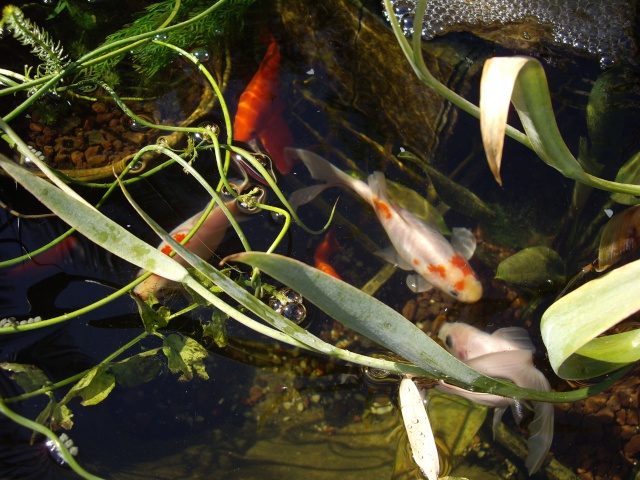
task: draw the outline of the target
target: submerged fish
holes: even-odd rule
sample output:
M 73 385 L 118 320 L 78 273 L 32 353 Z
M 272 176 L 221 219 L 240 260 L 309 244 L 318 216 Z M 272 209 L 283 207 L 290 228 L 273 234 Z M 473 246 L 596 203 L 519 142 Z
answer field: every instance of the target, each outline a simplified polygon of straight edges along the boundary
M 221 208 L 216 205 L 210 212 L 194 236 L 183 246 L 204 260 L 212 256 L 214 252 L 224 237 L 227 229 L 230 225 L 229 219 Z M 170 291 L 178 288 L 179 283 L 157 275 L 153 274 L 134 288 L 133 292 L 144 300 L 148 299 L 151 292 L 156 298 L 160 298 Z M 204 212 L 201 211 L 173 229 L 169 234 L 177 241 L 181 242 L 193 228 Z M 231 200 L 224 204 L 234 217 L 238 217 L 240 212 L 237 200 Z M 157 249 L 168 255 L 174 250 L 163 240 Z M 186 267 L 191 267 L 181 256 L 175 254 L 174 258 L 177 262 Z M 139 275 L 146 271 L 142 270 Z
M 273 159 L 277 169 L 284 174 L 289 173 L 292 167 L 284 155 L 284 148 L 293 145 L 293 137 L 282 114 L 285 107 L 284 103 L 278 98 L 280 89 L 280 52 L 276 40 L 270 35 L 269 45 L 261 64 L 240 98 L 236 115 L 234 120 L 233 133 L 234 140 L 245 142 L 255 142 L 255 138 L 259 138 L 264 148 Z
M 451 353 L 474 369 L 486 375 L 511 381 L 521 387 L 542 391 L 550 391 L 550 385 L 543 373 L 534 367 L 532 356 L 535 349 L 526 330 L 518 327 L 503 328 L 489 334 L 469 325 L 461 323 L 446 323 L 440 328 L 439 336 Z M 530 475 L 539 470 L 550 448 L 553 436 L 554 409 L 552 404 L 532 401 L 534 416 L 529 426 L 528 454 L 525 464 Z M 439 390 L 464 397 L 474 402 L 496 408 L 493 423 L 494 429 L 499 423 L 506 408 L 510 406 L 518 425 L 523 417 L 522 404 L 516 400 L 491 394 L 472 392 L 440 382 Z
M 317 155 L 309 151 L 289 148 L 284 150 L 288 158 L 299 158 L 306 165 L 314 179 L 327 181 L 327 183 L 304 188 L 295 192 L 290 199 L 291 206 L 295 208 L 308 202 L 325 189 L 337 185 L 347 186 L 352 189 L 374 208 L 380 222 L 390 239 L 393 246 L 378 254 L 388 261 L 406 270 L 414 270 L 416 274 L 407 276 L 408 287 L 415 292 L 426 291 L 434 287 L 464 302 L 475 302 L 482 297 L 482 285 L 467 261 L 473 254 L 476 244 L 473 234 L 468 229 L 453 229 L 452 243 L 448 242 L 435 225 L 427 224 L 408 211 L 391 202 L 387 196 L 385 176 L 380 172 L 375 172 L 368 177 L 368 184 L 351 177 Z
M 341 249 L 341 248 L 334 236 L 333 229 L 330 229 L 326 234 L 323 240 L 316 249 L 314 255 L 314 267 L 338 279 L 341 279 L 341 277 L 329 262 L 330 257 Z

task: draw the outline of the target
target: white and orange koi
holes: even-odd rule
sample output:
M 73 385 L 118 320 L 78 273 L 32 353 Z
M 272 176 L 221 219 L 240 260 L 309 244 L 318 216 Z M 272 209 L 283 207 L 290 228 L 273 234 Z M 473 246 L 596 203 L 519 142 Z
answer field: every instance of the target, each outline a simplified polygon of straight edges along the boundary
M 417 273 L 408 276 L 407 283 L 410 289 L 415 292 L 426 291 L 434 287 L 464 302 L 475 302 L 482 297 L 482 285 L 467 261 L 473 254 L 476 244 L 473 234 L 466 228 L 453 229 L 452 243 L 449 243 L 436 226 L 427 224 L 408 211 L 396 205 L 389 200 L 386 189 L 386 181 L 382 172 L 376 172 L 368 177 L 368 184 L 351 177 L 317 155 L 309 151 L 300 149 L 285 149 L 285 154 L 292 158 L 299 158 L 306 165 L 314 179 L 327 181 L 326 184 L 316 185 L 299 190 L 292 195 L 290 202 L 294 208 L 308 202 L 325 189 L 337 185 L 347 186 L 352 189 L 374 208 L 380 222 L 390 239 L 393 247 L 379 253 L 383 258 L 405 270 L 412 270 Z
M 469 325 L 461 323 L 444 323 L 439 332 L 439 336 L 451 353 L 474 369 L 486 375 L 511 381 L 521 387 L 542 391 L 550 391 L 550 384 L 542 372 L 535 368 L 532 357 L 535 349 L 526 330 L 518 327 L 503 328 L 489 334 Z M 530 475 L 540 469 L 550 448 L 553 437 L 554 408 L 552 404 L 532 401 L 534 416 L 528 427 L 530 435 L 528 441 L 528 454 L 525 463 Z M 511 407 L 515 420 L 519 424 L 523 417 L 523 403 L 513 399 L 485 393 L 473 392 L 441 382 L 438 390 L 466 398 L 476 403 L 496 408 L 493 423 L 494 431 L 507 407 Z
M 194 236 L 183 246 L 204 260 L 210 258 L 224 237 L 227 229 L 230 225 L 229 219 L 221 208 L 215 206 L 210 212 Z M 153 274 L 134 288 L 133 292 L 144 300 L 148 300 L 150 292 L 158 299 L 173 290 L 178 289 L 180 284 L 155 274 Z M 203 210 L 173 229 L 170 234 L 176 241 L 181 242 L 193 228 L 202 216 Z M 238 217 L 241 213 L 235 200 L 224 203 L 230 213 L 239 221 L 249 217 Z M 169 256 L 173 249 L 164 240 L 157 249 Z M 181 256 L 175 255 L 174 260 L 186 267 L 191 267 Z M 139 275 L 146 271 L 142 270 Z

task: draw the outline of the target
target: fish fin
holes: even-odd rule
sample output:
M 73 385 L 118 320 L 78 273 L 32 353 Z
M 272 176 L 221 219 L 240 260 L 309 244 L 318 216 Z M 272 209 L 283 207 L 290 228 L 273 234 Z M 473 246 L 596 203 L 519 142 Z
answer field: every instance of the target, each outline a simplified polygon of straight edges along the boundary
M 534 407 L 534 418 L 529 425 L 528 454 L 525 461 L 525 465 L 530 475 L 538 471 L 544 462 L 551 446 L 554 432 L 554 408 L 553 404 L 541 402 L 535 402 Z
M 376 255 L 382 258 L 386 261 L 404 270 L 410 271 L 414 269 L 403 259 L 392 245 L 384 249 L 377 251 Z
M 324 183 L 302 188 L 295 191 L 290 195 L 288 201 L 294 211 L 299 207 L 308 203 L 316 197 L 323 191 L 336 185 L 331 183 Z
M 530 377 L 530 372 L 536 370 L 532 365 L 531 352 L 526 350 L 512 350 L 508 351 L 495 352 L 475 357 L 466 361 L 467 365 L 476 370 L 486 375 L 511 381 L 517 385 L 525 387 L 536 388 L 529 385 Z
M 332 183 L 342 183 L 349 184 L 352 177 L 343 172 L 326 160 L 318 155 L 308 150 L 293 148 L 284 148 L 284 154 L 288 162 L 292 164 L 297 160 L 301 160 L 308 169 L 311 174 L 312 178 Z
M 492 428 L 494 439 L 495 440 L 497 428 L 500 423 L 505 412 L 507 407 L 496 407 L 494 411 L 494 415 L 492 423 Z
M 535 348 L 526 329 L 519 327 L 507 327 L 496 330 L 491 335 L 497 338 L 501 338 L 508 341 L 516 346 L 518 350 L 525 350 L 535 352 Z
M 418 274 L 408 274 L 406 280 L 407 286 L 412 292 L 416 293 L 425 292 L 430 290 L 434 288 L 425 278 Z
M 477 243 L 474 234 L 469 229 L 463 228 L 453 228 L 452 231 L 451 244 L 454 250 L 458 252 L 465 260 L 469 260 L 473 255 L 475 251 Z
M 512 400 L 508 398 L 486 393 L 476 392 L 472 392 L 459 387 L 448 384 L 441 380 L 440 379 L 439 384 L 435 388 L 440 392 L 458 396 L 477 404 L 489 407 L 501 408 L 506 409 L 512 402 Z

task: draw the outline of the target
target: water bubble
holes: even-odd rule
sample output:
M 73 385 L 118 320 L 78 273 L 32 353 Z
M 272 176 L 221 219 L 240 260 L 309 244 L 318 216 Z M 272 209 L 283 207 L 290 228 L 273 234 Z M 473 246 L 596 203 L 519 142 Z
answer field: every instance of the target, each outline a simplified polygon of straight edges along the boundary
M 153 36 L 154 40 L 165 42 L 168 40 L 168 34 L 164 33 L 159 33 Z
M 191 53 L 197 60 L 203 63 L 206 63 L 210 58 L 210 53 L 207 49 L 203 48 L 197 48 L 193 50 L 192 49 Z
M 281 213 L 276 211 L 272 211 L 271 213 L 270 211 L 270 217 L 273 222 L 277 225 L 282 225 L 285 223 L 286 219 L 285 215 Z
M 615 65 L 616 63 L 616 59 L 611 55 L 603 55 L 600 59 L 599 63 L 601 68 L 603 69 L 607 69 Z
M 284 317 L 297 324 L 303 321 L 306 317 L 306 306 L 299 304 L 289 304 L 284 306 L 281 313 Z
M 220 132 L 220 127 L 216 124 L 212 122 L 206 121 L 208 122 L 203 122 L 198 125 L 198 128 L 203 129 L 208 131 L 206 132 L 199 131 L 197 132 L 191 132 L 190 135 L 197 145 L 203 143 L 208 144 L 212 143 L 210 135 L 218 136 Z
M 148 130 L 153 127 L 146 126 L 145 123 L 155 124 L 155 119 L 147 114 L 142 113 L 135 115 L 139 118 L 131 118 L 129 124 L 130 130 L 137 132 L 142 132 Z

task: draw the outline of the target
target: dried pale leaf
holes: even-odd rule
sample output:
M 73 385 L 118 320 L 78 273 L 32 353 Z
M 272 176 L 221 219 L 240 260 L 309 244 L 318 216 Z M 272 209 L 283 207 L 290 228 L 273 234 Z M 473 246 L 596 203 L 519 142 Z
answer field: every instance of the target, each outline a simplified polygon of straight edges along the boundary
M 598 268 L 596 270 L 600 272 L 605 270 L 616 263 L 624 256 L 635 250 L 640 244 L 640 205 L 629 208 L 615 215 L 609 220 L 604 229 L 602 235 L 599 248 Z
M 490 168 L 497 182 L 502 185 L 500 170 L 508 114 L 513 88 L 522 67 L 532 59 L 525 57 L 496 57 L 486 61 L 483 69 L 480 92 L 480 124 L 484 148 Z
M 423 400 L 413 380 L 405 378 L 400 382 L 399 393 L 400 407 L 402 416 L 414 459 L 424 475 L 430 480 L 437 480 L 439 473 L 439 463 L 438 454 L 435 441 L 428 416 L 425 408 Z

